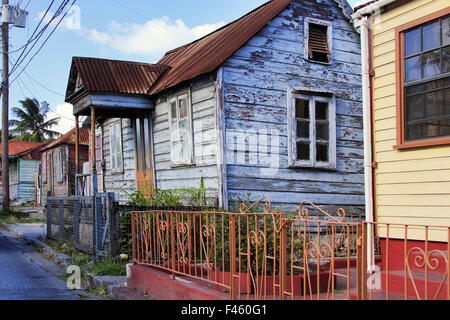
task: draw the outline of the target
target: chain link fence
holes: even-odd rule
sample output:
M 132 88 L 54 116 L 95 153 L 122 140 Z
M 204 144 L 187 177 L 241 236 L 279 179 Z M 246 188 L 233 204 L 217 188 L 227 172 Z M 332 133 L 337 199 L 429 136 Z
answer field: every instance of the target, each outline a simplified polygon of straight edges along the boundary
M 82 251 L 95 256 L 116 255 L 118 252 L 118 218 L 115 214 L 114 207 L 114 193 L 101 193 L 94 196 L 85 196 L 47 197 L 47 238 L 60 241 L 69 244 Z

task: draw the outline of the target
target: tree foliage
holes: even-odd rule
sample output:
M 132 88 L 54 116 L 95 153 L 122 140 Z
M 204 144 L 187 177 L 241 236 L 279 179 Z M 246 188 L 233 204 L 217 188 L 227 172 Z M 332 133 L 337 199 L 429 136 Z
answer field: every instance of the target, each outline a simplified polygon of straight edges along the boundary
M 14 107 L 12 110 L 17 118 L 17 120 L 11 120 L 9 123 L 10 127 L 15 127 L 9 130 L 14 135 L 14 139 L 19 141 L 42 142 L 52 140 L 60 136 L 61 134 L 51 129 L 53 126 L 58 124 L 60 118 L 54 118 L 47 120 L 47 115 L 50 110 L 49 104 L 45 101 L 41 103 L 36 99 L 27 98 L 24 100 L 20 101 L 22 107 Z

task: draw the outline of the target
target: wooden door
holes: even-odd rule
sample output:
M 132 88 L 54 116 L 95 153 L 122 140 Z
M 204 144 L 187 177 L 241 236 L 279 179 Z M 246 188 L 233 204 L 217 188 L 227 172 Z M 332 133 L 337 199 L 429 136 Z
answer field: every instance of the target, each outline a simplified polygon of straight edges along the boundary
M 149 196 L 153 194 L 154 185 L 153 168 L 152 145 L 152 136 L 151 119 L 149 115 L 134 118 L 134 127 L 136 171 L 136 182 L 138 190 L 143 190 L 145 195 Z

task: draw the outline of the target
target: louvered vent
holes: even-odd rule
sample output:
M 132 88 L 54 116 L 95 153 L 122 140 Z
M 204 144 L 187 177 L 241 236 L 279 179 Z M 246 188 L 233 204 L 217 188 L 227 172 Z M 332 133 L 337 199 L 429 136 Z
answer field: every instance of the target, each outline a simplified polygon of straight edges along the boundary
M 308 49 L 309 59 L 320 62 L 324 62 L 326 63 L 330 62 L 330 52 L 327 39 L 327 27 L 325 26 L 314 24 L 309 24 L 309 36 Z

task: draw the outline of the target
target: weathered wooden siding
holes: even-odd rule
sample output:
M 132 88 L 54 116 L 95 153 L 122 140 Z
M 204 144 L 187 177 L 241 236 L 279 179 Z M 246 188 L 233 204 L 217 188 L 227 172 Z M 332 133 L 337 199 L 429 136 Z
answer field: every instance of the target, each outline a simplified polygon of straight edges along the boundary
M 364 207 L 363 168 L 362 99 L 361 89 L 360 44 L 359 36 L 333 0 L 319 2 L 313 1 L 296 1 L 273 20 L 244 46 L 223 64 L 226 139 L 227 151 L 227 185 L 229 202 L 239 198 L 246 199 L 249 192 L 252 201 L 268 195 L 274 205 L 289 210 L 297 209 L 301 200 L 308 200 L 331 210 L 342 207 L 351 212 L 362 212 Z M 337 169 L 333 171 L 310 169 L 288 168 L 287 127 L 287 86 L 332 90 L 336 96 L 337 130 Z M 303 57 L 304 17 L 333 21 L 333 52 L 331 65 L 307 62 Z M 276 131 L 279 140 L 270 151 L 270 140 L 259 141 L 259 150 L 250 140 L 237 145 L 237 151 L 233 149 L 233 134 L 237 132 L 251 133 L 253 129 L 254 133 L 259 130 Z M 266 163 L 274 158 L 276 169 L 272 172 L 265 172 Z M 268 151 L 268 155 L 264 155 L 264 149 Z
M 18 203 L 22 203 L 30 201 L 34 201 L 35 197 L 35 176 L 39 170 L 39 160 L 29 160 L 19 159 L 18 163 L 19 167 L 19 181 L 17 199 Z
M 135 153 L 135 147 L 133 133 L 132 123 L 130 119 L 109 118 L 104 121 L 101 127 L 96 130 L 102 130 L 102 134 L 103 158 L 105 162 L 104 182 L 105 192 L 114 192 L 116 200 L 121 202 L 129 200 L 129 198 L 126 192 L 130 193 L 136 191 L 136 176 Z M 116 173 L 111 171 L 110 142 L 111 124 L 121 121 L 122 135 L 122 147 L 123 167 L 123 171 Z
M 216 157 L 216 143 L 217 133 L 216 129 L 215 98 L 215 88 L 214 83 L 215 77 L 211 76 L 196 80 L 190 83 L 190 87 L 183 87 L 163 95 L 159 96 L 155 106 L 155 116 L 153 126 L 155 170 L 156 174 L 156 186 L 160 189 L 180 189 L 184 188 L 195 189 L 200 187 L 200 178 L 203 177 L 206 191 L 206 196 L 210 204 L 217 204 L 219 197 L 219 188 L 218 173 Z M 169 138 L 170 140 L 168 112 L 169 105 L 167 99 L 168 96 L 176 95 L 178 93 L 185 92 L 189 89 L 191 93 L 192 109 L 193 135 L 194 155 L 194 164 L 189 166 L 175 167 L 171 167 L 170 147 Z
M 418 18 L 438 11 L 449 6 L 448 0 L 415 0 L 404 4 L 381 15 L 381 19 L 375 20 L 377 25 L 373 30 L 373 49 L 375 76 L 374 81 L 374 138 L 375 160 L 378 164 L 376 171 L 376 214 L 378 222 L 393 223 L 439 225 L 450 226 L 450 146 L 439 146 L 398 151 L 392 148 L 396 143 L 396 109 L 395 28 Z M 442 235 L 430 232 L 430 240 L 446 239 L 446 235 Z M 412 238 L 421 238 L 421 234 L 416 234 L 413 229 L 408 235 Z

